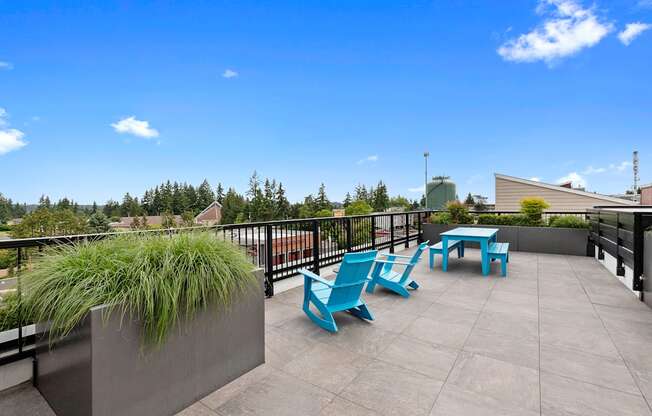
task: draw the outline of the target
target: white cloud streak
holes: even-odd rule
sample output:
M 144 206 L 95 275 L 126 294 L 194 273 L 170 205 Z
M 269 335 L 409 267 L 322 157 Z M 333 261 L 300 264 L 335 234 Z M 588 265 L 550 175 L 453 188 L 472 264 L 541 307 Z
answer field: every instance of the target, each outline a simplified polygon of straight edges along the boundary
M 134 116 L 124 118 L 115 123 L 110 124 L 118 134 L 129 134 L 148 139 L 159 136 L 159 132 L 150 126 L 148 121 L 136 119 Z
M 13 69 L 13 64 L 9 62 L 4 61 L 0 61 L 0 70 L 9 70 Z
M 8 114 L 4 108 L 0 108 L 0 155 L 2 155 L 21 148 L 28 144 L 23 139 L 25 135 L 22 131 L 12 128 L 6 128 L 9 124 L 7 120 Z
M 379 160 L 379 157 L 376 155 L 370 155 L 365 158 L 361 159 L 356 162 L 359 166 L 360 165 L 371 162 L 375 162 Z
M 539 26 L 528 32 L 506 42 L 498 48 L 497 52 L 504 60 L 515 62 L 532 62 L 543 61 L 550 65 L 563 58 L 574 55 L 582 50 L 596 45 L 609 33 L 613 30 L 613 25 L 599 18 L 594 12 L 594 8 L 584 8 L 574 0 L 540 0 L 537 13 L 548 15 Z
M 625 29 L 618 34 L 619 39 L 625 46 L 629 46 L 630 43 L 644 32 L 652 28 L 652 25 L 646 23 L 636 22 L 634 23 L 630 23 L 626 25 Z
M 229 79 L 234 78 L 239 76 L 239 73 L 236 71 L 231 69 L 227 69 L 223 72 L 222 77 Z
M 617 164 L 612 163 L 605 167 L 597 167 L 589 166 L 580 173 L 584 175 L 589 175 L 607 173 L 619 173 L 623 172 L 632 166 L 632 162 L 628 161 L 623 161 Z
M 419 193 L 423 194 L 424 193 L 425 185 L 420 185 L 422 186 L 412 188 L 408 188 L 408 192 L 413 193 Z

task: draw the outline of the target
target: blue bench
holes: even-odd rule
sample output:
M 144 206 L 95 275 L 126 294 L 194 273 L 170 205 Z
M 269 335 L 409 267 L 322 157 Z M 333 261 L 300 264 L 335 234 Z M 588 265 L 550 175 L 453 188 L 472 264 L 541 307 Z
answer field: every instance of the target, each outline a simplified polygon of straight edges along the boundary
M 489 244 L 488 251 L 488 255 L 492 262 L 495 260 L 501 260 L 501 273 L 503 277 L 507 277 L 507 264 L 509 261 L 509 243 L 500 243 L 494 242 Z
M 442 242 L 441 241 L 429 247 L 429 265 L 430 269 L 434 269 L 434 258 L 435 254 L 443 254 Z M 459 258 L 464 256 L 464 246 L 462 241 L 458 240 L 448 240 L 448 252 L 450 253 L 453 249 L 457 249 L 458 257 Z

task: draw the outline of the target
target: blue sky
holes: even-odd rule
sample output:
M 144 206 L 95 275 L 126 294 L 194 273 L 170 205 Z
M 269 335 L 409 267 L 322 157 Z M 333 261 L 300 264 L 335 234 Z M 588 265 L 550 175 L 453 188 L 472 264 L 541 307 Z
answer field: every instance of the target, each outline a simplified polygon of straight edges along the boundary
M 460 197 L 470 191 L 493 197 L 493 172 L 554 182 L 570 175 L 593 191 L 608 193 L 621 192 L 632 183 L 631 151 L 640 150 L 642 182 L 652 182 L 652 82 L 652 0 L 584 1 L 563 0 L 499 1 L 241 1 L 233 2 L 211 1 L 37 1 L 21 2 L 0 0 L 0 121 L 0 192 L 18 201 L 35 202 L 43 192 L 55 199 L 66 195 L 82 203 L 120 198 L 126 190 L 136 195 L 166 179 L 198 183 L 205 178 L 244 191 L 252 170 L 284 182 L 291 200 L 299 200 L 325 182 L 331 200 L 339 200 L 358 183 L 372 185 L 382 178 L 392 193 L 418 198 L 423 181 L 423 150 L 430 151 L 430 174 L 449 174 L 457 184 Z

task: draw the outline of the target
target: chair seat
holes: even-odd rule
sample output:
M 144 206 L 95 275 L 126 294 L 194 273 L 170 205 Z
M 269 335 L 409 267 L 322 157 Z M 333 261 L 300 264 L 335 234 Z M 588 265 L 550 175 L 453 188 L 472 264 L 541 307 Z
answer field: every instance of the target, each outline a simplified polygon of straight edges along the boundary
M 330 287 L 320 282 L 314 282 L 311 289 L 313 293 L 322 303 L 327 304 L 332 290 Z
M 388 281 L 399 282 L 402 276 L 402 273 L 399 273 L 391 270 L 389 271 L 384 273 L 380 275 L 381 278 Z
M 508 254 L 509 247 L 509 243 L 491 243 L 489 246 L 488 250 L 488 254 L 491 256 L 504 256 Z
M 441 241 L 429 247 L 430 251 L 436 251 L 441 252 L 443 249 L 442 243 Z M 455 248 L 459 245 L 461 241 L 459 240 L 448 240 L 448 247 L 449 251 L 454 248 Z

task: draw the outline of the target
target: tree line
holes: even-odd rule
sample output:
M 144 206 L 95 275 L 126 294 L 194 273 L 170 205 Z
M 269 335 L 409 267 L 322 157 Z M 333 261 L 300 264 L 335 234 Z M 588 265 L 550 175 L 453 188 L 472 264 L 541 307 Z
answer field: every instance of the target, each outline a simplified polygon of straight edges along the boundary
M 231 187 L 225 190 L 220 182 L 214 189 L 206 179 L 198 187 L 191 184 L 167 181 L 145 191 L 141 198 L 126 192 L 121 201 L 109 200 L 101 207 L 95 202 L 91 205 L 83 206 L 65 197 L 54 203 L 45 195 L 41 196 L 37 207 L 28 213 L 27 206 L 18 204 L 0 195 L 0 224 L 6 223 L 9 219 L 22 217 L 22 223 L 14 228 L 13 236 L 18 237 L 58 235 L 91 232 L 104 232 L 110 230 L 109 223 L 124 217 L 133 217 L 133 225 L 137 228 L 149 228 L 146 216 L 159 215 L 165 219 L 164 224 L 173 225 L 192 225 L 195 216 L 216 200 L 222 205 L 222 224 L 333 216 L 333 209 L 344 208 L 347 215 L 358 215 L 384 211 L 389 208 L 418 209 L 421 204 L 401 196 L 390 197 L 386 186 L 381 180 L 374 186 L 357 185 L 352 192 L 348 192 L 343 202 L 332 202 L 327 195 L 325 184 L 321 184 L 315 193 L 308 194 L 301 202 L 291 203 L 286 196 L 286 190 L 281 182 L 268 178 L 263 179 L 255 171 L 249 179 L 248 188 L 243 195 Z M 175 222 L 175 215 L 181 216 L 181 223 Z

